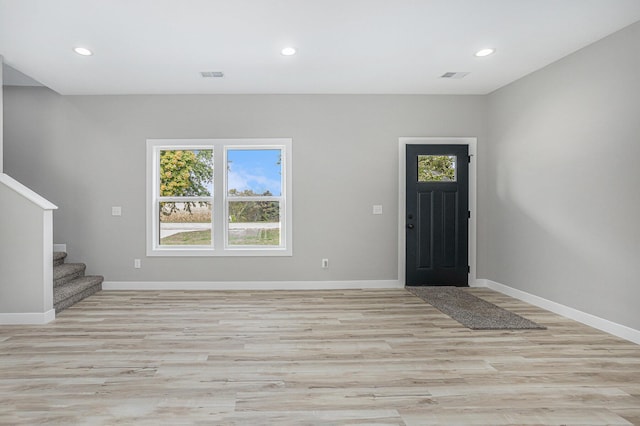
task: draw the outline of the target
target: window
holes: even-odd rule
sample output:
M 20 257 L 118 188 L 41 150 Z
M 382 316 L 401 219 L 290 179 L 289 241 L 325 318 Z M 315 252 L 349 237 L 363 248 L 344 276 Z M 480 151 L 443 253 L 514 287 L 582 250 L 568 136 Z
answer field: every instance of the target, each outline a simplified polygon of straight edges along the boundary
M 147 255 L 154 256 L 290 256 L 292 252 L 291 241 L 291 139 L 236 139 L 160 140 L 147 140 Z
M 455 182 L 457 178 L 456 173 L 456 156 L 452 155 L 418 155 L 418 182 Z

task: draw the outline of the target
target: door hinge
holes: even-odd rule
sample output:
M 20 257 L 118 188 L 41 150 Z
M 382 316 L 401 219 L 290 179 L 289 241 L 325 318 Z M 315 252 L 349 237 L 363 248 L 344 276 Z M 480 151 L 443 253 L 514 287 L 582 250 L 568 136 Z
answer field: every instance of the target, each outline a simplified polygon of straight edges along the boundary
M 472 212 L 468 211 L 468 216 L 469 220 L 471 217 L 471 213 Z
M 468 273 L 470 273 L 470 265 L 468 265 L 467 268 Z
M 469 154 L 468 159 L 468 163 L 472 162 L 471 161 L 471 157 L 472 158 Z

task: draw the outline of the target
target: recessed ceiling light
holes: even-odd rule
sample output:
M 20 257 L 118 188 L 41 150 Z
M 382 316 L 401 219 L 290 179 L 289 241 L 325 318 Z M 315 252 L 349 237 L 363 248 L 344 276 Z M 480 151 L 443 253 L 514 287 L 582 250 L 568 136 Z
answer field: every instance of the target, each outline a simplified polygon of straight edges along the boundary
M 93 55 L 93 52 L 90 50 L 86 48 L 82 47 L 77 47 L 73 49 L 75 53 L 76 53 L 83 56 L 89 56 Z
M 486 48 L 478 51 L 475 54 L 476 57 L 483 57 L 491 55 L 491 54 L 495 53 L 495 49 L 493 48 Z
M 296 54 L 296 49 L 292 47 L 286 47 L 281 50 L 281 54 L 285 56 L 291 56 Z

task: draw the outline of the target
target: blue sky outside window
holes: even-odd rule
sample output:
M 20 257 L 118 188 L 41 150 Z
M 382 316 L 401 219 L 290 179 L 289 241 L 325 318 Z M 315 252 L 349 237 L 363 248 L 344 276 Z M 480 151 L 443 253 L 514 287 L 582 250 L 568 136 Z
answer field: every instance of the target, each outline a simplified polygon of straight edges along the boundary
M 228 170 L 227 185 L 228 191 L 235 189 L 239 193 L 250 192 L 245 195 L 262 195 L 267 191 L 274 196 L 282 196 L 281 150 L 277 149 L 229 149 L 227 152 Z

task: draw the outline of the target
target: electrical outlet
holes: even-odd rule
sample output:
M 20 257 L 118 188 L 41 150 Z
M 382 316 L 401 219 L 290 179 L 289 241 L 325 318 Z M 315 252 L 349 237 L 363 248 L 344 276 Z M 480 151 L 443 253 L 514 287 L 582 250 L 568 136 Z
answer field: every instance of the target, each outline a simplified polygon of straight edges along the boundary
M 141 268 L 141 260 L 139 259 L 134 259 L 134 268 L 139 269 Z
M 323 259 L 322 258 L 322 262 L 321 264 L 323 269 L 325 269 L 329 267 L 329 259 L 325 259 L 327 258 Z

